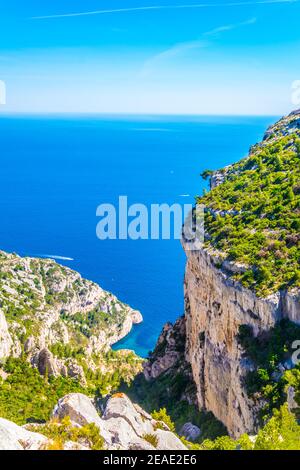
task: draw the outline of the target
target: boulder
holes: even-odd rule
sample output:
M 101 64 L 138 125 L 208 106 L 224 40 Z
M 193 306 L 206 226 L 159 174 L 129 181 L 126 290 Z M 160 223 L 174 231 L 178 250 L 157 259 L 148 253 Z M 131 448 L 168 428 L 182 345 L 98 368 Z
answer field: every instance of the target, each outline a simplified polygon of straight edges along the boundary
M 111 435 L 111 440 L 112 446 L 109 446 L 109 449 L 122 450 L 122 449 L 131 450 L 154 450 L 154 447 L 146 441 L 140 436 L 138 436 L 131 424 L 127 420 L 122 417 L 112 417 L 105 422 L 105 428 L 107 432 Z
M 182 443 L 180 439 L 173 433 L 169 431 L 165 431 L 160 429 L 157 429 L 155 433 L 154 433 L 158 439 L 157 450 L 187 450 L 186 446 Z
M 69 416 L 71 420 L 74 424 L 78 424 L 79 426 L 83 426 L 89 423 L 93 423 L 98 424 L 100 420 L 100 416 L 99 416 L 95 407 L 91 399 L 85 395 L 80 393 L 70 393 L 64 397 L 59 400 L 53 411 L 52 416 L 60 419 L 61 421 L 64 417 Z
M 299 406 L 295 399 L 296 391 L 295 393 L 295 388 L 291 386 L 289 386 L 287 390 L 287 401 L 289 410 L 292 411 L 298 408 Z
M 150 415 L 150 419 L 144 415 L 140 414 L 130 400 L 124 393 L 119 393 L 112 396 L 107 402 L 103 416 L 103 419 L 107 421 L 113 418 L 121 418 L 127 422 L 132 428 L 137 436 L 141 437 L 145 434 L 153 432 L 153 427 L 151 423 L 152 419 Z
M 23 450 L 23 448 L 17 440 L 12 432 L 9 431 L 4 427 L 0 425 L 0 450 Z
M 75 450 L 91 450 L 87 447 L 86 447 L 79 443 L 71 441 L 68 441 L 64 443 L 64 450 L 72 451 Z
M 45 348 L 40 351 L 34 359 L 34 363 L 35 363 L 41 375 L 45 375 L 47 374 L 50 376 L 54 375 L 54 376 L 58 375 L 58 373 L 56 365 L 55 360 L 52 353 L 46 348 Z
M 32 352 L 35 347 L 35 338 L 32 336 L 30 336 L 25 342 L 24 346 L 24 350 L 27 354 L 28 353 Z
M 179 434 L 184 437 L 189 441 L 194 441 L 200 436 L 201 432 L 200 428 L 193 424 L 189 422 L 186 422 L 182 427 Z
M 86 385 L 86 380 L 83 368 L 81 367 L 83 366 L 78 365 L 76 361 L 71 359 L 68 363 L 67 366 L 67 375 L 72 378 L 74 378 L 79 381 L 82 385 Z
M 71 393 L 59 400 L 53 411 L 52 416 L 61 420 L 68 415 L 73 423 L 80 426 L 83 426 L 90 423 L 93 423 L 99 428 L 101 436 L 102 436 L 107 444 L 111 444 L 111 436 L 106 432 L 103 421 L 100 417 L 91 399 L 85 395 L 80 393 Z

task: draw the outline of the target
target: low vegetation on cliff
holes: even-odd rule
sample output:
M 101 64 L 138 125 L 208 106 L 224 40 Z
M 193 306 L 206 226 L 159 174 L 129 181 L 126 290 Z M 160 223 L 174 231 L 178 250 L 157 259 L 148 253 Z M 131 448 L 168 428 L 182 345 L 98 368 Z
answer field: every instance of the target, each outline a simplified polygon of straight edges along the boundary
M 293 286 L 300 287 L 300 136 L 300 112 L 283 119 L 269 130 L 263 142 L 252 148 L 249 157 L 225 169 L 221 181 L 208 193 L 198 199 L 198 203 L 204 204 L 207 209 L 205 217 L 206 237 L 206 244 L 219 251 L 225 259 L 239 264 L 241 268 L 239 273 L 235 273 L 234 277 L 244 285 L 256 291 L 258 295 L 265 296 L 273 292 Z
M 244 350 L 245 357 L 249 358 L 252 362 L 253 366 L 251 371 L 249 371 L 245 378 L 245 385 L 248 395 L 252 397 L 255 401 L 262 401 L 260 416 L 260 422 L 262 423 L 269 418 L 274 409 L 278 408 L 287 400 L 295 415 L 299 417 L 300 389 L 300 364 L 296 365 L 292 359 L 292 355 L 295 353 L 298 359 L 299 353 L 296 349 L 295 344 L 299 346 L 300 330 L 300 326 L 293 323 L 287 320 L 283 320 L 268 331 L 262 333 L 255 337 L 250 326 L 244 325 L 240 326 L 239 341 Z
M 283 405 L 279 410 L 275 410 L 272 418 L 268 421 L 266 425 L 262 427 L 256 436 L 250 436 L 247 434 L 243 434 L 239 439 L 234 440 L 227 436 L 220 437 L 213 441 L 209 440 L 205 440 L 200 446 L 195 445 L 191 445 L 190 448 L 197 450 L 300 450 L 300 426 L 297 422 L 294 415 L 289 412 L 287 405 Z
M 27 426 L 27 430 L 34 432 L 37 431 L 49 439 L 49 443 L 45 446 L 45 450 L 64 450 L 65 443 L 70 442 L 84 444 L 92 450 L 104 450 L 104 440 L 100 433 L 99 429 L 93 422 L 80 427 L 73 424 L 69 416 L 65 416 L 61 421 L 56 418 L 52 418 L 49 422 L 37 427 L 35 425 Z
M 128 356 L 118 352 L 110 352 L 101 358 L 104 371 L 100 367 L 93 372 L 86 368 L 86 383 L 82 384 L 78 379 L 60 376 L 41 375 L 37 368 L 31 366 L 24 355 L 20 358 L 9 358 L 3 363 L 0 378 L 0 417 L 11 420 L 21 425 L 31 422 L 44 422 L 49 420 L 51 411 L 58 400 L 65 395 L 72 392 L 86 393 L 91 396 L 102 397 L 119 389 L 121 383 L 129 383 L 139 370 L 141 363 L 133 353 Z

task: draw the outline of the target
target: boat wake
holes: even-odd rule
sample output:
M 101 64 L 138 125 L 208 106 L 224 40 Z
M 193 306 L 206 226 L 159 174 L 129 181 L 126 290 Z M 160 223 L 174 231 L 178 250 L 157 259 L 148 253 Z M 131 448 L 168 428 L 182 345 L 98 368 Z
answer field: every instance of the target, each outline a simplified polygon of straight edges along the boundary
M 74 258 L 57 255 L 43 254 L 37 254 L 39 255 L 34 255 L 41 258 L 46 258 L 63 261 L 74 261 Z

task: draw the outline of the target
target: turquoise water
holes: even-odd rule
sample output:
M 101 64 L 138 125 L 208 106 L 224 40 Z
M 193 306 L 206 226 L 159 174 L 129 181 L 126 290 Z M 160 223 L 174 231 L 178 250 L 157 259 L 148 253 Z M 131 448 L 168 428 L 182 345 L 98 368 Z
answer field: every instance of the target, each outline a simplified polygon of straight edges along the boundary
M 274 121 L 274 117 L 249 118 L 215 117 L 159 117 L 155 116 L 133 117 L 124 116 L 26 117 L 1 117 L 0 121 L 1 148 L 0 197 L 0 247 L 4 250 L 32 256 L 50 255 L 66 258 L 59 262 L 79 271 L 85 277 L 97 282 L 105 289 L 113 292 L 123 301 L 140 310 L 144 317 L 144 322 L 133 329 L 132 333 L 115 347 L 129 348 L 144 356 L 151 350 L 164 323 L 175 319 L 183 313 L 183 283 L 185 256 L 178 240 L 120 240 L 100 241 L 96 236 L 96 207 L 102 203 L 117 204 L 119 195 L 127 195 L 129 204 L 142 203 L 148 206 L 152 203 L 192 203 L 195 195 L 201 194 L 205 184 L 198 175 L 206 168 L 216 169 L 240 159 L 247 153 L 249 146 L 261 139 L 266 127 Z

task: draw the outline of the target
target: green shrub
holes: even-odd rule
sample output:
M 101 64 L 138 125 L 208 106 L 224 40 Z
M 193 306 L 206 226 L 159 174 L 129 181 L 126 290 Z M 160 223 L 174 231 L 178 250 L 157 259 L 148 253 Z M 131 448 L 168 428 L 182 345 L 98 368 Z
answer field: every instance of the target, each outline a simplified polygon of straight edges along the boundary
M 46 424 L 37 428 L 33 425 L 27 428 L 35 433 L 37 431 L 54 441 L 47 446 L 47 450 L 59 450 L 63 449 L 64 443 L 68 441 L 79 443 L 94 450 L 104 450 L 104 440 L 100 434 L 99 428 L 94 423 L 90 423 L 80 427 L 73 426 L 70 417 L 66 416 L 60 421 L 56 419 L 53 419 Z
M 237 449 L 246 450 L 300 450 L 300 427 L 292 413 L 288 409 L 288 405 L 284 404 L 279 410 L 275 410 L 273 416 L 262 428 L 255 437 L 250 438 L 248 434 L 243 434 L 239 439 L 235 441 L 227 436 L 220 437 L 213 441 L 211 440 L 205 440 L 200 446 L 200 450 L 233 450 Z
M 207 234 L 206 245 L 222 252 L 227 259 L 239 262 L 245 266 L 247 272 L 232 273 L 233 278 L 239 281 L 244 285 L 256 291 L 259 296 L 265 297 L 271 293 L 294 285 L 300 287 L 300 278 L 295 272 L 299 271 L 300 243 L 299 231 L 300 225 L 300 190 L 296 184 L 300 179 L 299 150 L 299 140 L 300 130 L 288 136 L 278 135 L 276 143 L 270 139 L 264 142 L 263 147 L 258 145 L 254 147 L 249 157 L 231 166 L 226 173 L 224 182 L 203 196 L 197 198 L 197 202 L 211 209 L 205 213 L 205 226 Z M 296 151 L 292 150 L 290 143 L 294 140 Z M 204 172 L 203 176 L 208 177 L 211 172 Z
M 157 448 L 158 444 L 158 439 L 156 435 L 148 433 L 143 435 L 143 439 L 149 443 L 154 447 Z
M 24 359 L 9 358 L 4 365 L 4 369 L 8 376 L 5 380 L 0 380 L 0 416 L 7 419 L 11 420 L 20 425 L 30 422 L 43 422 L 48 420 L 53 409 L 59 399 L 69 393 L 74 392 L 84 392 L 84 388 L 79 383 L 72 379 L 61 377 L 51 377 L 47 378 L 40 375 L 37 369 L 31 367 L 29 363 Z
M 239 329 L 238 340 L 245 352 L 244 354 L 251 359 L 256 369 L 249 371 L 245 378 L 245 385 L 249 396 L 256 396 L 264 399 L 266 403 L 263 409 L 261 418 L 265 419 L 271 414 L 274 408 L 278 408 L 283 404 L 286 399 L 286 390 L 289 383 L 295 388 L 297 396 L 300 395 L 300 375 L 297 371 L 297 365 L 293 370 L 282 373 L 279 368 L 279 364 L 286 361 L 291 361 L 291 357 L 294 351 L 293 346 L 294 342 L 300 338 L 300 326 L 286 319 L 284 319 L 277 324 L 267 332 L 263 332 L 256 337 L 254 337 L 252 328 L 247 325 L 241 325 Z
M 160 421 L 167 425 L 170 430 L 170 431 L 175 432 L 175 425 L 168 414 L 167 413 L 166 408 L 162 408 L 158 411 L 153 411 L 151 414 L 153 419 L 159 422 L 159 421 Z M 159 423 L 158 422 L 158 427 L 159 425 Z

